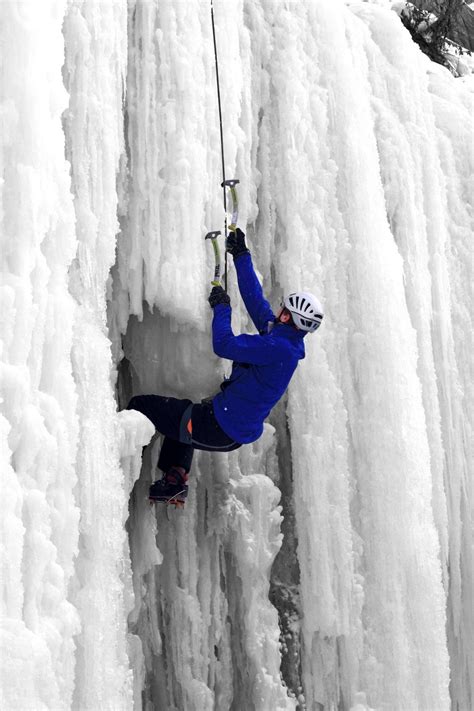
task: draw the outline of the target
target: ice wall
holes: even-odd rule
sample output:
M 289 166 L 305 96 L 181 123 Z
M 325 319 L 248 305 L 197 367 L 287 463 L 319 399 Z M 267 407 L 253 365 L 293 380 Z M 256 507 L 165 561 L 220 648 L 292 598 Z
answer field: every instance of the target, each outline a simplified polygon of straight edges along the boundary
M 328 315 L 322 332 L 308 343 L 308 356 L 290 387 L 287 412 L 294 472 L 283 471 L 282 452 L 261 473 L 293 480 L 293 495 L 283 504 L 296 515 L 300 580 L 295 572 L 300 608 L 291 634 L 300 638 L 301 650 L 293 665 L 301 679 L 307 707 L 349 707 L 361 690 L 373 708 L 448 708 L 449 686 L 460 707 L 470 703 L 466 655 L 470 633 L 466 439 L 452 434 L 468 428 L 468 356 L 460 334 L 470 333 L 466 249 L 472 211 L 469 183 L 473 159 L 469 153 L 471 86 L 428 62 L 384 3 L 242 3 L 216 7 L 224 113 L 227 174 L 241 178 L 241 217 L 267 291 L 274 299 L 290 288 L 313 288 L 325 301 Z M 210 317 L 203 299 L 212 260 L 201 240 L 207 229 L 220 227 L 218 130 L 208 7 L 192 2 L 185 5 L 137 3 L 130 25 L 128 92 L 130 169 L 123 229 L 119 239 L 116 303 L 122 328 L 130 310 L 139 317 L 131 320 L 124 344 L 133 392 L 162 392 L 199 399 L 217 387 L 222 371 L 216 360 L 205 356 Z M 235 500 L 234 479 L 250 474 L 234 454 L 230 472 L 224 458 L 197 458 L 192 493 L 198 509 L 187 510 L 186 541 L 207 551 L 207 529 Z M 172 679 L 168 675 L 168 703 L 189 688 L 188 662 L 174 656 L 178 645 L 192 650 L 196 636 L 190 624 L 175 630 L 159 618 L 160 646 L 151 641 L 145 699 L 158 699 L 156 671 L 173 655 Z M 209 576 L 192 556 L 186 563 L 163 543 L 165 579 Z M 230 654 L 240 673 L 250 659 L 237 654 L 249 637 L 247 628 L 230 641 L 219 631 L 218 661 Z M 222 561 L 210 581 L 211 597 L 228 600 L 226 566 Z M 146 625 L 157 598 L 153 593 L 135 613 L 136 629 L 148 640 Z M 168 588 L 158 607 L 165 620 L 183 608 Z M 191 616 L 202 614 L 205 599 L 185 581 L 188 605 L 198 604 Z M 230 273 L 236 329 L 248 329 Z M 148 567 L 143 576 L 157 592 L 163 589 L 162 571 L 152 575 Z M 171 522 L 179 550 L 181 521 L 161 522 L 166 532 Z M 259 708 L 255 685 L 246 706 Z M 193 679 L 206 680 L 207 669 L 193 671 Z M 244 691 L 234 676 L 234 700 Z M 212 503 L 199 509 L 203 489 Z M 155 313 L 143 313 L 142 294 Z M 146 466 L 144 488 L 153 475 Z M 253 599 L 244 600 L 252 616 Z M 281 432 L 281 411 L 274 421 Z M 219 544 L 228 555 L 224 535 Z
M 115 177 L 123 150 L 122 79 L 126 58 L 126 13 L 119 5 L 78 2 L 6 2 L 1 4 L 2 79 L 0 109 L 2 116 L 1 145 L 2 334 L 1 361 L 2 436 L 1 529 L 2 566 L 1 705 L 4 709 L 130 708 L 134 699 L 127 640 L 127 615 L 132 602 L 130 561 L 124 524 L 128 513 L 128 497 L 140 466 L 140 450 L 153 433 L 146 419 L 131 413 L 117 417 L 113 386 L 114 376 L 105 312 L 106 281 L 115 256 L 116 204 Z
M 116 178 L 124 149 L 122 101 L 127 41 L 125 9 L 121 3 L 97 3 L 81 1 L 68 4 L 63 26 L 65 47 L 64 82 L 69 94 L 69 104 L 63 118 L 67 157 L 71 166 L 71 186 L 76 220 L 77 250 L 69 269 L 69 288 L 77 303 L 71 354 L 77 397 L 76 413 L 81 424 L 76 463 L 79 479 L 76 496 L 81 513 L 75 580 L 71 595 L 83 622 L 76 640 L 75 690 L 73 704 L 76 708 L 130 708 L 133 697 L 133 681 L 130 669 L 126 621 L 132 597 L 128 542 L 124 527 L 128 512 L 128 498 L 140 458 L 140 445 L 147 443 L 153 430 L 146 419 L 127 416 L 117 419 L 110 345 L 106 325 L 106 286 L 110 269 L 115 260 L 115 236 L 118 229 Z
M 70 199 L 68 167 L 64 160 L 64 136 L 61 129 L 61 113 L 68 103 L 60 72 L 63 59 L 62 19 L 65 8 L 61 3 L 43 8 L 33 4 L 3 3 L 1 8 L 2 62 L 1 111 L 2 115 L 1 146 L 2 177 L 1 188 L 1 302 L 2 341 L 1 345 L 2 453 L 1 473 L 2 625 L 0 657 L 2 661 L 2 707 L 7 708 L 45 708 L 48 703 L 61 709 L 71 701 L 74 684 L 74 636 L 80 629 L 79 614 L 69 598 L 69 586 L 74 575 L 74 558 L 77 551 L 79 511 L 73 492 L 78 480 L 74 465 L 79 432 L 76 415 L 77 397 L 70 359 L 75 303 L 68 291 L 67 268 L 76 250 L 73 207 Z
M 1 708 L 219 709 L 334 708 L 446 709 L 452 706 L 472 706 L 472 570 L 467 447 L 473 432 L 468 405 L 472 400 L 469 237 L 472 226 L 472 83 L 427 62 L 386 3 L 215 2 L 224 116 L 227 174 L 240 178 L 241 219 L 266 291 L 275 302 L 289 288 L 309 287 L 324 299 L 327 315 L 322 330 L 308 342 L 307 357 L 260 442 L 231 455 L 197 455 L 185 512 L 151 510 L 145 496 L 156 465 L 159 440 L 145 451 L 141 475 L 128 501 L 152 427 L 137 413 L 116 413 L 132 392 L 161 392 L 198 399 L 215 391 L 227 367 L 211 354 L 207 294 L 213 259 L 202 238 L 208 229 L 222 228 L 220 160 L 210 9 L 207 2 L 52 0 L 0 3 L 2 48 L 1 215 L 2 583 Z M 230 265 L 230 288 L 236 329 L 249 330 Z M 286 638 L 279 639 L 278 613 Z

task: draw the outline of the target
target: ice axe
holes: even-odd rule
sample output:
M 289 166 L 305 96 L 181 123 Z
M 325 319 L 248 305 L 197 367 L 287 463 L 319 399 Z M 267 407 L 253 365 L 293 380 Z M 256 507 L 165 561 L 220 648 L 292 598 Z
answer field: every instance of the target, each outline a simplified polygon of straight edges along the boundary
M 240 181 L 237 179 L 224 180 L 221 186 L 224 191 L 225 228 L 225 238 L 227 241 L 228 229 L 235 231 L 238 219 L 238 199 L 236 187 Z M 210 239 L 212 243 L 215 257 L 215 269 L 214 278 L 211 282 L 212 286 L 221 286 L 221 263 L 219 246 L 217 239 L 221 232 L 219 231 L 211 231 L 206 234 L 205 239 Z M 226 188 L 229 188 L 232 204 L 231 223 L 228 228 L 227 214 Z M 227 250 L 225 250 L 225 260 L 224 287 L 227 292 Z
M 225 227 L 225 239 L 227 243 L 228 231 L 227 216 L 227 211 L 226 188 L 229 188 L 232 204 L 232 210 L 231 223 L 229 227 L 230 231 L 235 231 L 238 219 L 238 199 L 236 187 L 240 181 L 237 179 L 230 179 L 228 180 L 224 180 L 221 186 L 224 192 Z M 224 287 L 227 292 L 227 275 L 228 271 L 227 266 L 227 244 L 225 245 L 225 256 L 224 279 Z
M 218 238 L 221 233 L 220 231 L 211 231 L 206 234 L 205 239 L 210 239 L 213 247 L 215 259 L 215 265 L 214 278 L 211 282 L 211 286 L 221 286 L 220 280 L 221 270 L 220 255 L 220 251 L 218 242 Z
M 238 200 L 236 186 L 240 181 L 237 179 L 230 179 L 224 181 L 221 185 L 222 188 L 228 187 L 229 189 L 232 201 L 232 212 L 231 223 L 229 226 L 229 231 L 235 231 L 237 226 L 238 218 L 238 207 L 239 209 Z

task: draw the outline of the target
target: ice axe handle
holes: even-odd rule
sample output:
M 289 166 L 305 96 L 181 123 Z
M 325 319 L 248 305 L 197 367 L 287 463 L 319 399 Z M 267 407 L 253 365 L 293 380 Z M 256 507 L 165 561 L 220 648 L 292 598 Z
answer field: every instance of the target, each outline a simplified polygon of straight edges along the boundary
M 220 273 L 221 269 L 220 260 L 220 254 L 219 247 L 217 239 L 221 232 L 219 231 L 211 231 L 206 234 L 205 239 L 210 239 L 212 243 L 213 248 L 215 257 L 215 265 L 214 278 L 211 282 L 211 286 L 220 286 Z
M 232 216 L 231 223 L 229 226 L 229 231 L 235 231 L 237 226 L 238 218 L 238 199 L 236 187 L 240 181 L 237 179 L 230 179 L 226 180 L 222 183 L 222 187 L 229 187 L 232 200 Z

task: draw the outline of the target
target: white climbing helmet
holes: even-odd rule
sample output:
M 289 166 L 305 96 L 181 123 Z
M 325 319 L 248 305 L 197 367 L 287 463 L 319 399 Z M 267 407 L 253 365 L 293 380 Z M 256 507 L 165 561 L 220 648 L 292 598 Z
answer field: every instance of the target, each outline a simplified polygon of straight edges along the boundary
M 312 294 L 308 292 L 293 292 L 284 298 L 283 305 L 292 315 L 293 321 L 299 329 L 309 332 L 313 332 L 318 329 L 324 316 L 324 312 L 321 304 L 317 298 Z

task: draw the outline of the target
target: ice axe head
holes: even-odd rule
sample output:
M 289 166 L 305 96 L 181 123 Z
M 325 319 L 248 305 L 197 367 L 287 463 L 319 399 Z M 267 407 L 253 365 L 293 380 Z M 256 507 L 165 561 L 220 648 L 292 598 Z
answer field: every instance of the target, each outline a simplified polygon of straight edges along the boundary
M 214 240 L 222 233 L 219 231 L 210 231 L 212 232 L 208 232 L 205 237 L 206 241 L 208 239 Z
M 228 179 L 221 183 L 221 187 L 224 187 L 235 188 L 236 185 L 240 183 L 241 182 L 237 179 Z

